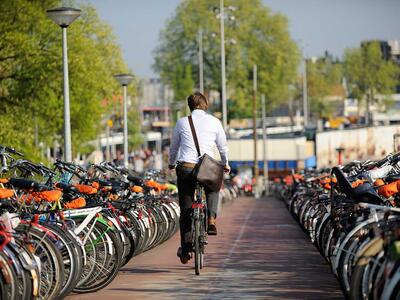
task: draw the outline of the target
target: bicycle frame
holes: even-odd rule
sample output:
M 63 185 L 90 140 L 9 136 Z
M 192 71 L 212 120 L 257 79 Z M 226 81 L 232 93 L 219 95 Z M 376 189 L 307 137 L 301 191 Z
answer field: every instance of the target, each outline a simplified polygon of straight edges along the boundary
M 84 217 L 83 221 L 73 230 L 77 236 L 86 228 L 90 222 L 94 219 L 94 220 L 82 241 L 81 241 L 83 245 L 85 245 L 89 236 L 92 232 L 96 223 L 99 222 L 106 226 L 107 226 L 107 230 L 101 235 L 104 235 L 109 229 L 110 231 L 113 227 L 98 213 L 102 211 L 102 207 L 95 207 L 91 208 L 87 208 L 74 210 L 67 210 L 63 212 L 65 217 L 75 218 Z M 106 234 L 107 242 L 109 248 L 110 254 L 113 254 L 112 242 Z
M 205 225 L 207 222 L 207 204 L 204 189 L 199 183 L 197 183 L 195 193 L 194 201 L 192 205 L 192 211 L 193 209 L 192 216 L 192 224 L 194 224 L 194 220 L 200 219 L 205 221 Z
M 195 255 L 195 274 L 198 275 L 200 274 L 200 269 L 203 267 L 204 249 L 207 242 L 207 205 L 204 188 L 198 183 L 197 183 L 194 197 L 194 201 L 192 205 L 192 216 L 191 214 L 192 222 L 192 238 L 193 248 Z

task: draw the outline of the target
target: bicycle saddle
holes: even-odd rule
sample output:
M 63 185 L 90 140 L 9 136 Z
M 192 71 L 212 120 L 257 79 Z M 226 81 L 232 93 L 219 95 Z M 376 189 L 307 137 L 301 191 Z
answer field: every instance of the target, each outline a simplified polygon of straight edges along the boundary
M 378 204 L 382 203 L 382 200 L 376 192 L 374 188 L 371 184 L 367 182 L 360 185 L 354 188 L 352 187 L 350 183 L 339 168 L 335 167 L 332 169 L 332 173 L 336 176 L 341 192 L 345 194 L 348 197 L 356 202 L 366 202 L 371 203 Z
M 400 174 L 393 174 L 395 175 L 391 175 L 385 178 L 384 180 L 389 183 L 399 180 L 400 180 Z
M 56 187 L 60 189 L 64 192 L 67 193 L 72 192 L 77 193 L 78 191 L 78 189 L 73 185 L 66 184 L 64 183 L 59 182 L 55 184 Z
M 142 178 L 130 175 L 129 176 L 128 174 L 127 179 L 135 184 L 135 185 L 144 186 L 144 180 Z
M 50 190 L 52 189 L 48 187 L 35 181 L 23 178 L 10 178 L 9 181 L 9 183 L 15 187 L 23 189 L 32 189 L 35 191 L 41 191 Z
M 376 204 L 381 204 L 383 199 L 379 196 L 374 188 L 370 183 L 367 182 L 360 185 L 353 189 L 354 195 L 356 202 L 366 202 Z

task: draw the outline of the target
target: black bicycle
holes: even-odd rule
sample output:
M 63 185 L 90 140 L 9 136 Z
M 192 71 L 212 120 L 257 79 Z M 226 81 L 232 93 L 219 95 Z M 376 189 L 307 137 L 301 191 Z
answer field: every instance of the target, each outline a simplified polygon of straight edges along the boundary
M 207 204 L 205 192 L 203 187 L 200 183 L 196 183 L 196 187 L 194 201 L 192 205 L 192 212 L 191 216 L 192 220 L 192 242 L 195 260 L 195 274 L 198 275 L 200 274 L 200 269 L 202 269 L 204 264 L 205 245 L 207 244 L 207 226 L 208 222 L 207 209 Z

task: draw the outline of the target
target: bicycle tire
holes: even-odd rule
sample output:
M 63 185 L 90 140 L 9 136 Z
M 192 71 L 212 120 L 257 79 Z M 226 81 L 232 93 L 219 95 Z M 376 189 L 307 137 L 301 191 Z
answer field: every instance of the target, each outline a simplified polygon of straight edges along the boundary
M 195 260 L 195 273 L 196 275 L 200 275 L 201 256 L 200 241 L 200 221 L 201 220 L 197 219 L 194 221 L 195 233 L 194 240 Z
M 374 259 L 375 255 L 379 253 L 383 248 L 383 241 L 381 237 L 377 237 L 371 240 L 370 240 L 368 244 L 362 249 L 358 252 L 357 256 L 357 260 L 355 263 L 355 267 L 352 276 L 350 284 L 350 296 L 354 299 L 359 299 L 363 298 L 363 280 L 365 275 L 365 271 L 371 260 Z
M 6 290 L 5 283 L 4 281 L 6 280 L 3 280 L 1 274 L 0 275 L 0 300 L 5 300 L 6 298 Z
M 10 260 L 13 262 L 13 266 L 16 271 L 17 279 L 18 277 L 17 284 L 17 290 L 16 299 L 29 299 L 32 294 L 32 284 L 31 275 L 29 271 L 25 267 L 27 264 L 21 255 L 21 253 L 25 251 L 25 249 L 20 247 L 15 244 L 10 244 L 7 248 L 3 250 L 8 255 Z
M 2 288 L 2 292 L 5 296 L 4 299 L 11 300 L 17 300 L 17 282 L 18 280 L 17 275 L 14 268 L 15 266 L 10 260 L 10 259 L 4 252 L 0 251 L 0 279 L 4 279 L 4 285 Z M 5 277 L 2 276 L 4 276 L 8 277 L 9 282 L 8 283 Z
M 55 299 L 58 295 L 64 281 L 64 266 L 61 253 L 60 252 L 55 245 L 53 240 L 51 240 L 47 233 L 38 229 L 34 227 L 28 227 L 28 229 L 26 225 L 18 225 L 22 228 L 27 228 L 23 230 L 25 230 L 31 238 L 31 240 L 35 250 L 34 254 L 38 256 L 43 264 L 43 260 L 48 260 L 49 265 L 48 265 L 52 273 L 52 278 L 47 287 L 44 284 L 44 279 L 48 274 L 45 269 L 42 264 L 40 279 L 41 277 L 40 292 L 40 297 L 47 299 Z M 39 250 L 42 253 L 38 253 Z
M 119 270 L 122 257 L 123 246 L 119 237 L 113 230 L 108 230 L 108 227 L 100 223 L 96 223 L 95 229 L 95 233 L 98 234 L 100 233 L 104 235 L 105 239 L 109 240 L 111 242 L 109 246 L 107 243 L 106 247 L 111 246 L 113 254 L 112 255 L 108 254 L 104 266 L 97 266 L 96 273 L 98 273 L 93 280 L 86 282 L 81 286 L 75 288 L 73 292 L 82 293 L 88 293 L 97 291 L 103 288 L 109 284 L 116 276 Z
M 72 291 L 81 275 L 82 270 L 82 266 L 80 263 L 76 243 L 73 238 L 68 231 L 65 231 L 60 227 L 58 225 L 46 224 L 47 229 L 51 231 L 58 236 L 59 241 L 57 248 L 59 249 L 63 259 L 64 269 L 64 279 L 63 284 L 58 296 L 60 298 L 64 298 Z

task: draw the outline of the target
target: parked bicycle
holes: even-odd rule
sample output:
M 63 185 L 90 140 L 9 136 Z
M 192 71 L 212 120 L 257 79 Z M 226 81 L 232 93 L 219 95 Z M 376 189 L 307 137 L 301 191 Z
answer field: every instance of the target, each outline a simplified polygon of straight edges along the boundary
M 306 171 L 286 177 L 282 182 L 276 182 L 274 186 L 275 194 L 286 202 L 289 209 L 324 257 L 331 265 L 333 273 L 337 276 L 347 299 L 399 299 L 400 295 L 400 171 L 399 163 L 400 154 L 396 153 L 388 156 L 378 161 L 355 161 L 341 167 L 316 171 Z
M 158 245 L 168 239 L 177 231 L 179 224 L 179 207 L 176 202 L 176 186 L 163 181 L 161 174 L 151 173 L 141 177 L 125 169 L 107 162 L 97 165 L 91 165 L 85 169 L 73 163 L 56 161 L 53 169 L 21 158 L 22 154 L 12 148 L 0 146 L 1 177 L 0 184 L 0 299 L 61 299 L 71 292 L 84 293 L 96 291 L 108 285 L 116 276 L 120 268 L 133 257 Z

